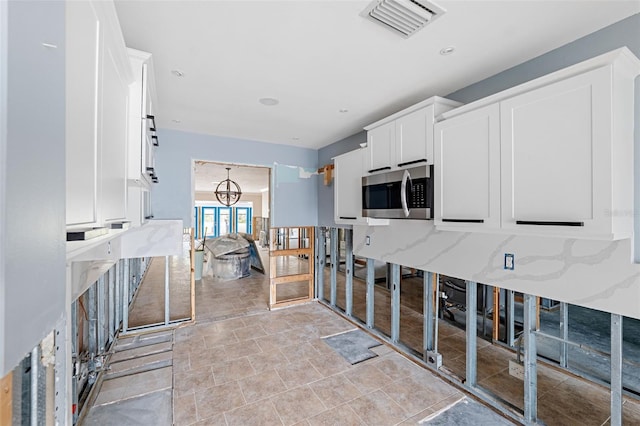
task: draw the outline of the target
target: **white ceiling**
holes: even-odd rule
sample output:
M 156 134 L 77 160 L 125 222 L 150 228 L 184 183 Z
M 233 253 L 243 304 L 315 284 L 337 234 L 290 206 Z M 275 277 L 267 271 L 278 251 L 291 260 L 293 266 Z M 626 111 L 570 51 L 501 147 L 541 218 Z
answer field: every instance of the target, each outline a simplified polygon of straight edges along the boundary
M 243 193 L 260 193 L 262 189 L 269 188 L 269 183 L 270 169 L 266 167 L 259 167 L 239 165 L 214 163 L 213 162 L 195 161 L 195 166 L 194 175 L 196 192 L 213 192 L 220 181 L 227 179 L 227 172 L 226 167 L 232 168 L 229 172 L 230 179 L 239 184 Z
M 523 0 L 473 1 L 435 0 L 448 12 L 407 40 L 394 33 L 359 16 L 370 1 L 341 0 L 235 1 L 144 1 L 116 0 L 116 6 L 127 46 L 153 53 L 158 97 L 158 127 L 314 148 L 322 147 L 360 131 L 364 126 L 433 95 L 445 95 L 558 47 L 640 11 L 640 1 L 589 0 L 527 1 Z M 264 106 L 257 101 L 266 97 L 276 98 L 281 102 L 275 106 Z M 446 46 L 456 46 L 456 52 L 445 57 L 438 53 Z M 170 73 L 176 68 L 185 74 L 179 78 Z

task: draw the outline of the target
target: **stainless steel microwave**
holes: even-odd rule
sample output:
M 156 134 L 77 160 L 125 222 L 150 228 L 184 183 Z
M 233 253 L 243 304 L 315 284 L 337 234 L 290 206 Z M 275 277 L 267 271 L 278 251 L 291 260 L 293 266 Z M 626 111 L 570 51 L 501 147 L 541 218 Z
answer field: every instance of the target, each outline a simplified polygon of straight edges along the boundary
M 433 165 L 393 171 L 362 177 L 362 217 L 409 219 L 433 219 Z

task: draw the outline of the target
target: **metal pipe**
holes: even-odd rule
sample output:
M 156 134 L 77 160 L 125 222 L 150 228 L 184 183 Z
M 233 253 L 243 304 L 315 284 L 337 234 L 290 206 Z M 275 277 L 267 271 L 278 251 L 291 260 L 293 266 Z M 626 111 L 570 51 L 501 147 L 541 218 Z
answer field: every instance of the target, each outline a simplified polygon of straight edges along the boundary
M 374 313 L 375 285 L 375 260 L 367 257 L 366 264 L 367 271 L 366 280 L 366 324 L 369 329 L 374 329 Z
M 319 228 L 320 232 L 318 234 L 318 242 L 317 251 L 318 255 L 317 276 L 317 296 L 318 300 L 324 300 L 325 297 L 324 292 L 324 287 L 326 252 L 326 231 L 324 227 Z
M 534 424 L 537 420 L 537 360 L 536 337 L 536 327 L 537 323 L 536 316 L 536 307 L 537 297 L 528 294 L 524 294 L 524 330 L 523 332 L 524 340 L 524 415 L 525 421 L 529 424 Z
M 622 406 L 623 402 L 622 395 L 622 391 L 623 385 L 622 380 L 623 338 L 623 327 L 622 329 L 623 318 L 621 315 L 611 313 L 611 375 L 610 379 L 611 387 L 611 406 L 610 410 L 611 418 L 610 422 L 611 426 L 622 426 Z
M 346 266 L 345 277 L 345 314 L 351 318 L 353 309 L 353 270 L 354 266 L 353 253 L 353 233 L 352 229 L 345 229 L 345 268 Z
M 435 274 L 436 279 L 435 304 L 435 319 L 434 342 L 434 349 L 433 347 L 434 352 L 438 353 L 438 339 L 439 321 L 440 315 L 439 311 L 440 307 L 440 278 L 439 274 Z
M 170 256 L 165 256 L 165 269 L 164 273 L 165 283 L 164 287 L 165 293 L 164 316 L 165 325 L 168 325 L 170 321 Z
M 564 341 L 560 345 L 560 366 L 564 368 L 568 368 L 568 348 L 567 344 L 568 336 L 568 304 L 564 302 L 560 302 L 560 335 Z
M 473 281 L 467 281 L 466 284 L 466 381 L 466 385 L 472 388 L 476 386 L 477 378 L 477 283 Z
M 331 275 L 330 298 L 330 302 L 331 306 L 336 306 L 337 296 L 337 268 L 339 260 L 338 251 L 338 228 L 331 228 L 330 233 L 330 243 L 331 269 Z
M 39 344 L 31 350 L 30 367 L 31 367 L 30 374 L 30 422 L 31 426 L 38 426 L 38 404 L 39 362 L 40 355 L 39 354 Z
M 400 335 L 400 279 L 401 269 L 400 265 L 393 263 L 395 264 L 391 264 L 391 339 L 393 343 L 398 343 Z
M 123 271 L 124 279 L 124 283 L 123 281 L 124 288 L 122 300 L 122 310 L 123 322 L 122 329 L 123 333 L 126 333 L 128 329 L 129 300 L 130 300 L 130 282 L 131 278 L 130 269 L 130 259 L 125 259 L 124 264 L 124 273 Z
M 423 275 L 423 352 L 423 356 L 426 361 L 427 352 L 433 350 L 434 344 L 434 304 L 433 281 L 434 274 L 430 272 L 425 271 Z

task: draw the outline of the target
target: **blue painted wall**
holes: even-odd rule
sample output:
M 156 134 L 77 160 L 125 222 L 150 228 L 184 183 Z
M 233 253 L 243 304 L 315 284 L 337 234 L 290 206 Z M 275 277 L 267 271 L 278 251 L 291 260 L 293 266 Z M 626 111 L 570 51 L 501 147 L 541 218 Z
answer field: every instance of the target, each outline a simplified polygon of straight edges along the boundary
M 182 219 L 185 226 L 193 226 L 193 185 L 192 180 L 193 160 L 199 160 L 271 167 L 271 209 L 270 216 L 272 226 L 316 226 L 318 211 L 317 182 L 319 177 L 315 174 L 307 177 L 309 173 L 315 173 L 318 165 L 317 150 L 246 140 L 208 135 L 165 129 L 159 129 L 158 133 L 160 146 L 156 152 L 156 162 L 155 166 L 160 182 L 153 186 L 151 198 L 154 217 L 158 219 Z

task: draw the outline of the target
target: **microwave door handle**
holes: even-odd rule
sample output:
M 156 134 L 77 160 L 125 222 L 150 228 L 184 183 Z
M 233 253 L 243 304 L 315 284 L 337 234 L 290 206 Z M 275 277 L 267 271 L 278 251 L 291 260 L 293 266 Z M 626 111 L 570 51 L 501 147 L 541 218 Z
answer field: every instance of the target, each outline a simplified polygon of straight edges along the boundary
M 411 182 L 410 181 L 410 175 L 408 171 L 404 170 L 401 186 L 401 202 L 403 210 L 405 217 L 409 217 L 409 211 L 407 203 L 407 191 L 406 193 L 407 185 L 407 181 Z

